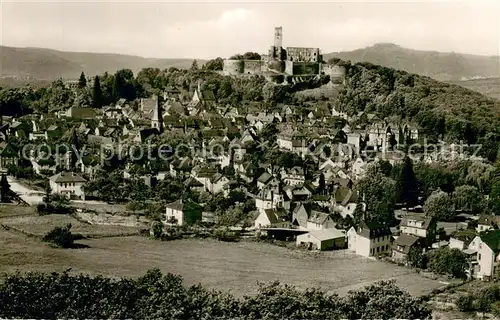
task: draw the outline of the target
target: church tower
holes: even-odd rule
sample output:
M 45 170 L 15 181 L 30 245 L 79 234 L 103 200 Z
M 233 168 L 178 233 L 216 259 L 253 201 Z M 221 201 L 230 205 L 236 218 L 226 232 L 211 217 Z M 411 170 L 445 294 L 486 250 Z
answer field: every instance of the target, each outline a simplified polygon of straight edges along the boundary
M 159 133 L 163 132 L 163 120 L 161 108 L 158 103 L 158 100 L 156 100 L 156 107 L 155 105 L 153 116 L 151 120 L 151 127 L 154 128 L 158 129 Z

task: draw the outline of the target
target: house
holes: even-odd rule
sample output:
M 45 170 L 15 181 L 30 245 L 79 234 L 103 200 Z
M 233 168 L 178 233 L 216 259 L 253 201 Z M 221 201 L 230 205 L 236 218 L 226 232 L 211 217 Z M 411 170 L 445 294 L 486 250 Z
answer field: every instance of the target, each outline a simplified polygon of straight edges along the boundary
M 481 215 L 478 220 L 478 224 L 476 228 L 476 232 L 481 232 L 490 230 L 498 228 L 498 225 L 500 221 L 500 217 L 488 215 Z
M 331 229 L 317 230 L 311 231 L 307 233 L 298 235 L 296 241 L 297 246 L 305 246 L 311 249 L 324 251 L 323 250 L 341 249 L 345 247 L 346 242 L 345 238 L 346 238 L 344 230 L 339 230 L 335 228 L 329 228 Z
M 469 246 L 476 236 L 476 233 L 472 230 L 459 230 L 454 232 L 450 235 L 449 244 L 449 248 L 452 249 L 458 249 L 462 251 L 466 250 Z
M 358 179 L 362 178 L 365 174 L 367 169 L 367 162 L 362 159 L 361 157 L 357 157 L 355 161 L 353 162 L 352 167 L 352 171 L 354 175 L 355 178 Z
M 200 192 L 204 191 L 205 188 L 204 185 L 193 177 L 190 177 L 184 181 L 184 186 L 188 189 Z
M 295 167 L 288 169 L 290 168 L 283 168 L 281 171 L 281 177 L 283 181 L 286 185 L 300 185 L 304 183 L 305 181 L 305 176 L 304 171 L 302 167 L 295 166 Z
M 412 235 L 406 234 L 402 234 L 395 240 L 392 246 L 392 259 L 399 261 L 405 261 L 409 252 L 411 248 L 421 248 L 424 246 L 423 243 L 422 238 Z
M 280 184 L 279 183 L 278 179 L 273 176 L 269 173 L 267 172 L 265 172 L 261 174 L 257 180 L 257 185 L 258 189 L 261 189 L 269 185 L 277 186 Z
M 156 97 L 152 97 L 154 98 L 141 98 L 140 101 L 140 110 L 144 113 L 152 113 L 155 111 L 154 110 L 158 109 L 158 101 Z
M 472 277 L 480 279 L 489 279 L 497 276 L 499 270 L 498 267 L 500 259 L 500 230 L 490 230 L 480 234 L 473 240 L 468 248 L 477 251 L 472 266 Z
M 358 230 L 353 227 L 350 228 L 347 234 L 348 248 L 356 253 L 356 254 L 367 257 L 380 255 L 390 253 L 392 241 L 392 234 L 389 228 L 375 223 L 362 222 Z
M 84 192 L 82 188 L 87 181 L 86 179 L 74 173 L 70 172 L 61 172 L 49 178 L 49 182 L 52 194 L 61 194 L 66 196 L 69 198 L 78 198 L 85 201 L 85 196 Z
M 210 193 L 215 194 L 225 191 L 226 191 L 230 181 L 228 178 L 223 175 L 219 173 L 216 173 L 210 177 L 208 185 L 209 185 L 208 190 Z
M 202 220 L 202 212 L 201 207 L 196 204 L 192 202 L 184 202 L 182 199 L 166 205 L 165 218 L 162 222 L 167 225 L 176 225 L 180 226 L 193 224 Z
M 413 235 L 422 238 L 426 239 L 426 244 L 432 244 L 436 239 L 437 227 L 437 223 L 435 218 L 426 216 L 404 216 L 401 221 L 399 226 L 402 234 Z
M 257 210 L 262 211 L 267 209 L 278 208 L 284 208 L 284 196 L 279 193 L 273 188 L 263 188 L 255 197 L 255 203 Z
M 36 128 L 36 124 L 35 120 L 32 120 L 33 124 L 33 126 L 31 126 L 27 123 L 26 122 L 14 121 L 10 126 L 10 134 L 17 137 L 29 137 L 30 133 L 33 131 L 39 131 L 32 128 Z
M 333 228 L 335 227 L 335 223 L 331 217 L 328 213 L 321 212 L 312 210 L 309 215 L 306 226 L 307 230 L 321 230 Z
M 19 161 L 20 155 L 19 157 L 19 152 L 16 147 L 4 141 L 3 141 L 1 142 L 0 143 L 0 169 L 4 170 L 5 168 L 6 170 L 9 165 L 17 166 Z
M 254 223 L 255 228 L 257 229 L 269 227 L 276 227 L 281 225 L 286 224 L 287 216 L 285 210 L 282 208 L 268 208 L 270 209 L 259 210 L 259 213 Z
M 87 107 L 71 107 L 66 110 L 66 117 L 70 117 L 80 119 L 95 119 L 97 115 L 97 113 L 96 109 Z

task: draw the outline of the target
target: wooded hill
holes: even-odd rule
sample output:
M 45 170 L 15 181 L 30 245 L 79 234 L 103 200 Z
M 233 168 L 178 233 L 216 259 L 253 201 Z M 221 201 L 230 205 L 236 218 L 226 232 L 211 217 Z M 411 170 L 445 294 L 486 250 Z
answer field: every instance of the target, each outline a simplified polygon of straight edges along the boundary
M 58 78 L 69 79 L 77 79 L 82 71 L 89 75 L 95 75 L 105 73 L 103 72 L 113 73 L 121 69 L 130 69 L 135 73 L 146 67 L 165 69 L 170 67 L 187 68 L 191 66 L 193 59 L 167 59 L 147 58 L 129 55 L 101 53 L 75 52 L 70 52 L 39 48 L 17 48 L 4 46 L 0 46 L 0 77 L 31 78 L 42 80 L 53 80 Z

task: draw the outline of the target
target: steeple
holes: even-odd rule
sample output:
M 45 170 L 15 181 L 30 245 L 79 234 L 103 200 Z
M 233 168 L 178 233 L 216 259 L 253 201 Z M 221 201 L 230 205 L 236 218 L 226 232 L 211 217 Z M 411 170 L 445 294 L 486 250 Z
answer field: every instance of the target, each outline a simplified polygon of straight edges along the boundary
M 158 129 L 159 132 L 163 132 L 163 120 L 161 108 L 158 103 L 158 100 L 156 100 L 156 104 L 151 122 L 151 127 L 154 128 Z

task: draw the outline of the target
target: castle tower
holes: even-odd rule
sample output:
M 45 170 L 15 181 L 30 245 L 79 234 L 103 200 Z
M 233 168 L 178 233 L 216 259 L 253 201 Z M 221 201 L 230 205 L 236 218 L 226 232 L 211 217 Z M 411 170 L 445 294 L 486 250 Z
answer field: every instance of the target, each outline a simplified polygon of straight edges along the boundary
M 277 49 L 282 47 L 282 29 L 284 29 L 280 26 L 281 27 L 275 27 L 274 40 L 274 47 Z

